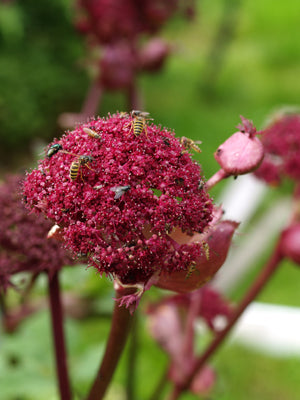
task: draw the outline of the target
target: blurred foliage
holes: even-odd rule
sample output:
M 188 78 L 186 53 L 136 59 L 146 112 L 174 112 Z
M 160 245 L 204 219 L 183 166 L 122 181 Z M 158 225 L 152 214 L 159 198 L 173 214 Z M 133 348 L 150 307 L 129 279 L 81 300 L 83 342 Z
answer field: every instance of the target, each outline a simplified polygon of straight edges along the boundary
M 0 128 L 1 142 L 0 153 L 1 165 L 17 163 L 18 157 L 29 151 L 34 138 L 39 138 L 49 141 L 55 136 L 61 136 L 56 123 L 56 119 L 61 111 L 66 109 L 75 110 L 79 108 L 82 100 L 82 94 L 87 84 L 87 78 L 77 65 L 83 53 L 82 43 L 72 25 L 72 12 L 70 3 L 60 0 L 45 0 L 38 2 L 31 0 L 22 0 L 0 4 Z

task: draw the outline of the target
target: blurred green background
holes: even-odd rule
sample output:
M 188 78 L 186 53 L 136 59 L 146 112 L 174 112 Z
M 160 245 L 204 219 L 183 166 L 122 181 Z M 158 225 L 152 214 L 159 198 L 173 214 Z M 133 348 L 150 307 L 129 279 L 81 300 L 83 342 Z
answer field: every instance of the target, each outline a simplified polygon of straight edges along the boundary
M 190 23 L 178 17 L 169 22 L 161 35 L 172 42 L 175 50 L 160 74 L 144 75 L 139 78 L 139 86 L 144 98 L 145 108 L 158 123 L 174 129 L 177 136 L 185 136 L 202 141 L 202 153 L 194 156 L 202 165 L 206 179 L 219 168 L 212 155 L 219 144 L 234 131 L 241 115 L 252 120 L 258 129 L 262 127 L 266 116 L 276 108 L 286 105 L 299 105 L 300 93 L 300 39 L 299 35 L 300 5 L 299 0 L 288 0 L 284 2 L 240 0 L 198 0 L 196 17 Z M 89 85 L 89 79 L 83 66 L 85 51 L 83 40 L 75 31 L 72 22 L 73 0 L 22 0 L 0 3 L 0 173 L 2 178 L 6 172 L 23 170 L 36 165 L 35 145 L 40 141 L 46 143 L 63 134 L 56 121 L 61 112 L 79 112 Z M 209 399 L 226 400 L 296 400 L 300 397 L 299 358 L 276 359 L 236 345 L 226 344 L 211 362 L 216 366 L 218 377 L 216 387 Z M 57 399 L 51 351 L 51 339 L 48 329 L 48 313 L 44 311 L 26 320 L 18 332 L 0 339 L 0 393 L 3 400 Z M 109 326 L 109 318 L 102 317 L 81 321 L 67 320 L 67 335 L 73 382 L 79 397 L 85 393 L 96 370 Z M 138 339 L 137 400 L 148 399 L 167 363 L 167 359 L 148 335 L 145 320 L 142 316 L 138 321 L 139 329 Z M 110 282 L 105 279 L 99 280 L 93 271 L 83 268 L 64 271 L 64 290 L 96 296 L 96 303 L 100 310 L 110 312 L 113 294 Z M 300 288 L 299 271 L 287 261 L 260 297 L 260 301 L 300 306 Z M 124 399 L 124 385 L 128 360 L 128 348 L 124 355 L 107 399 Z M 125 109 L 126 100 L 121 92 L 105 93 L 99 115 Z M 256 268 L 232 296 L 238 298 L 251 281 L 267 256 L 270 249 L 266 249 L 265 255 Z M 262 207 L 267 207 L 283 194 L 275 190 L 269 192 Z M 45 283 L 41 277 L 35 296 L 45 293 Z M 160 296 L 160 291 L 151 290 L 144 301 Z M 222 182 L 212 193 L 217 196 L 226 183 Z M 188 394 L 181 397 L 186 400 L 196 398 Z

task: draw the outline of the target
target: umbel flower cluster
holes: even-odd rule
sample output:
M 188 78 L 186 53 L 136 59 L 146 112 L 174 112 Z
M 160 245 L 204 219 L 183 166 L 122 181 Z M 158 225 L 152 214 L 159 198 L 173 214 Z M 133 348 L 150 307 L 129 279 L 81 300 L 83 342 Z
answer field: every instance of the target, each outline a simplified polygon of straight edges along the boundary
M 138 2 L 131 0 L 79 0 L 77 6 L 80 13 L 76 24 L 78 29 L 83 33 L 88 33 L 94 35 L 99 43 L 110 43 L 125 39 L 132 39 L 142 33 L 151 34 L 156 33 L 175 12 L 182 6 L 186 14 L 190 14 L 193 5 L 191 1 L 185 2 L 178 0 L 142 0 Z
M 171 46 L 164 40 L 154 36 L 177 11 L 186 15 L 192 15 L 193 1 L 184 2 L 180 0 L 142 0 L 138 1 L 132 0 L 78 0 L 77 5 L 77 16 L 75 24 L 80 33 L 86 36 L 88 48 L 92 50 L 87 64 L 98 84 L 102 87 L 109 90 L 122 90 L 131 88 L 135 83 L 136 75 L 143 71 L 152 72 L 158 71 L 164 64 L 171 50 Z
M 41 215 L 29 214 L 22 202 L 22 192 L 21 182 L 25 177 L 21 175 L 9 175 L 6 179 L 0 186 L 0 218 L 1 222 L 0 237 L 0 289 L 6 289 L 10 284 L 10 280 L 11 276 L 17 273 L 26 271 L 34 273 L 45 271 L 52 275 L 63 266 L 74 262 L 58 242 L 52 239 L 47 240 L 47 234 L 52 224 Z
M 39 162 L 38 168 L 29 173 L 24 185 L 24 191 L 29 207 L 55 222 L 67 247 L 79 256 L 86 256 L 90 264 L 101 272 L 116 278 L 124 285 L 146 284 L 152 276 L 158 276 L 163 272 L 186 271 L 201 258 L 205 257 L 205 249 L 202 241 L 182 243 L 174 239 L 179 232 L 190 237 L 196 232 L 201 234 L 211 221 L 213 208 L 212 201 L 205 189 L 199 164 L 192 159 L 188 151 L 170 130 L 151 124 L 143 126 L 142 132 L 136 133 L 136 118 L 126 113 L 118 113 L 106 118 L 98 118 L 78 127 L 62 136 L 60 140 L 56 140 L 47 148 L 45 158 Z

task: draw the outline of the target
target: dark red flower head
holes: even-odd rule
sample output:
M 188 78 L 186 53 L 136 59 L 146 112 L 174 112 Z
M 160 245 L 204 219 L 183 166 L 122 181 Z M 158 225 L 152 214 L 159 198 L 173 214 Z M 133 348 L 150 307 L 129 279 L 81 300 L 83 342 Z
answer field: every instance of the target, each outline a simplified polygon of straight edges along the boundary
M 77 7 L 80 15 L 77 19 L 76 26 L 80 32 L 94 36 L 99 43 L 112 43 L 123 39 L 130 40 L 134 39 L 141 34 L 153 34 L 160 30 L 170 17 L 172 17 L 177 10 L 186 15 L 186 8 L 189 7 L 189 15 L 194 7 L 193 3 L 186 5 L 184 1 L 181 8 L 178 0 L 142 0 L 138 1 L 132 0 L 78 0 Z
M 201 233 L 212 219 L 212 201 L 201 183 L 201 169 L 170 130 L 146 122 L 144 113 L 136 112 L 131 115 L 123 113 L 93 120 L 64 135 L 49 146 L 45 158 L 41 160 L 37 169 L 28 174 L 23 188 L 30 208 L 42 213 L 61 227 L 61 232 L 66 243 L 77 255 L 87 255 L 90 264 L 96 267 L 100 272 L 116 278 L 125 285 L 145 284 L 153 275 L 159 276 L 162 272 L 187 271 L 190 265 L 205 253 L 201 242 L 179 244 L 172 237 L 172 231 L 179 230 L 190 236 L 197 232 Z
M 285 176 L 299 183 L 300 177 L 300 113 L 294 112 L 281 112 L 274 117 L 265 129 L 261 132 L 262 136 L 261 139 L 265 148 L 265 158 L 259 169 L 255 172 L 256 176 L 264 180 L 271 185 L 278 185 Z
M 47 234 L 52 224 L 41 215 L 29 214 L 22 202 L 27 199 L 22 199 L 21 188 L 21 182 L 25 177 L 18 175 L 8 175 L 4 183 L 0 184 L 0 218 L 1 222 L 0 237 L 0 288 L 6 288 L 9 284 L 10 277 L 14 274 L 25 271 L 37 272 L 46 271 L 52 274 L 63 266 L 74 262 L 55 240 L 47 240 Z

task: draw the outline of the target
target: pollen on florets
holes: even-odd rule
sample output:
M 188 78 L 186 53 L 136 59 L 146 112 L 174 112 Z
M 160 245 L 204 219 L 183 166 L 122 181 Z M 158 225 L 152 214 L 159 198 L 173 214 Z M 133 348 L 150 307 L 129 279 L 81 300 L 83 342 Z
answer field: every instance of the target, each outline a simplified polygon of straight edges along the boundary
M 279 115 L 275 115 L 275 117 L 270 123 L 261 133 L 261 137 L 265 150 L 265 158 L 259 169 L 255 173 L 257 177 L 265 180 L 268 184 L 275 185 L 279 185 L 283 177 L 287 177 L 297 182 L 300 180 L 300 113 L 280 113 Z
M 17 273 L 26 271 L 36 273 L 47 271 L 50 276 L 65 265 L 74 263 L 73 259 L 69 256 L 59 243 L 53 240 L 47 240 L 47 233 L 51 227 L 52 223 L 45 219 L 43 215 L 29 214 L 23 203 L 26 202 L 26 196 L 23 200 L 21 190 L 21 182 L 25 176 L 17 175 L 9 175 L 1 185 L 0 189 L 0 218 L 1 222 L 0 239 L 0 289 L 5 289 L 10 283 L 11 276 Z
M 118 113 L 106 118 L 95 119 L 62 136 L 61 140 L 56 140 L 46 150 L 58 143 L 63 147 L 52 156 L 41 160 L 37 169 L 28 174 L 24 187 L 24 193 L 27 197 L 28 206 L 42 213 L 59 225 L 67 247 L 71 248 L 76 254 L 87 256 L 89 263 L 97 268 L 99 272 L 116 277 L 124 284 L 134 284 L 147 281 L 152 275 L 165 271 L 169 272 L 187 269 L 190 264 L 202 254 L 203 250 L 199 243 L 179 245 L 170 235 L 175 228 L 191 235 L 195 232 L 202 232 L 212 219 L 212 202 L 203 185 L 199 185 L 201 179 L 201 169 L 170 130 L 151 124 L 145 125 L 139 135 L 134 135 L 133 124 L 134 117 L 125 113 Z M 88 162 L 81 162 L 84 156 L 89 156 Z

